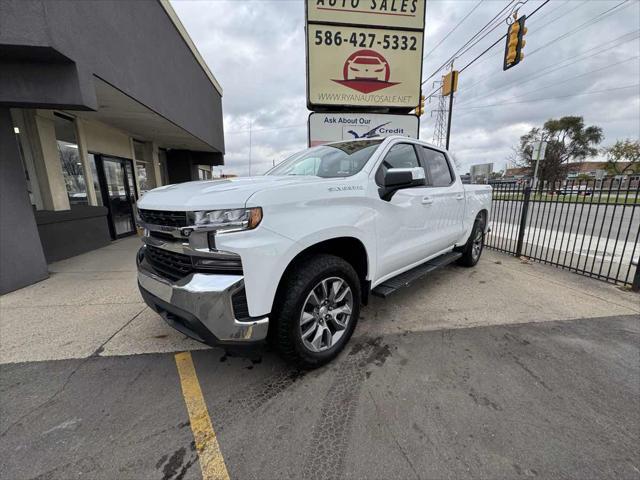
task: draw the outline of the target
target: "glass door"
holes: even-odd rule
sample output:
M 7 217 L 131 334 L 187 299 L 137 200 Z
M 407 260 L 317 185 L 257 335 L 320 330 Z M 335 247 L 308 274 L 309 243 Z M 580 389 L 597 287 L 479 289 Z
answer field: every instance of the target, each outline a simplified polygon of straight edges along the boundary
M 135 195 L 135 183 L 131 160 L 104 156 L 100 156 L 100 162 L 101 166 L 99 175 L 104 205 L 109 209 L 109 228 L 114 239 L 135 233 L 134 211 Z

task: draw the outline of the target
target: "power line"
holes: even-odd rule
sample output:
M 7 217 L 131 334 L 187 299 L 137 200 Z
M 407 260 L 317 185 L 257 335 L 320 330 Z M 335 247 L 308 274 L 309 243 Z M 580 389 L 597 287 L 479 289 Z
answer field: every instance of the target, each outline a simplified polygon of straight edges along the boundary
M 555 8 L 549 11 L 545 14 L 537 18 L 530 23 L 536 23 L 549 16 L 560 9 L 565 5 L 571 1 L 572 0 L 566 0 L 563 2 Z
M 630 0 L 624 0 L 615 6 L 600 13 L 586 22 L 585 22 L 574 29 L 564 34 L 545 44 L 533 51 L 527 54 L 528 57 L 543 49 L 555 44 L 556 42 L 576 33 L 581 30 L 595 24 L 613 14 L 615 9 L 628 2 Z M 505 35 L 470 63 L 464 67 L 465 69 L 472 63 L 493 47 L 501 40 L 505 38 L 506 34 Z M 467 89 L 471 88 L 476 85 L 490 75 L 486 75 L 478 81 L 467 87 Z M 543 26 L 543 28 L 554 22 L 554 21 L 571 12 L 573 9 Z M 539 7 L 536 11 L 547 3 L 549 0 Z M 630 2 L 628 6 L 632 5 Z M 532 13 L 529 17 L 530 17 L 534 14 Z M 622 9 L 616 10 L 621 11 Z
M 627 7 L 633 4 L 629 2 L 628 4 L 629 0 L 623 0 L 623 1 L 603 12 L 602 12 L 586 22 L 585 22 L 572 30 L 563 34 L 547 43 L 532 51 L 528 53 L 529 57 L 534 54 L 543 49 L 553 44 L 558 41 L 568 37 L 581 30 L 597 23 L 606 18 L 614 13 L 616 9 L 626 3 L 628 3 Z M 622 11 L 622 8 L 616 11 Z
M 481 53 L 459 70 L 459 73 L 461 73 L 489 51 L 494 47 L 500 42 L 506 38 L 507 34 L 505 34 L 498 39 Z M 526 17 L 528 18 L 532 17 L 537 12 L 548 3 L 551 1 L 547 0 L 540 5 L 530 14 Z M 432 96 L 437 90 L 437 89 L 432 92 L 429 96 Z
M 582 55 L 578 57 L 571 57 L 538 70 L 538 73 L 531 76 L 523 80 L 517 80 L 495 87 L 484 94 L 461 103 L 460 106 L 465 105 L 490 96 L 493 91 L 502 90 L 516 84 L 521 85 L 555 72 L 603 53 L 616 48 L 623 44 L 636 39 L 639 37 L 640 30 L 636 30 L 635 32 L 631 32 L 601 45 L 599 45 L 584 52 L 587 53 L 593 50 L 598 49 L 604 45 L 615 42 L 615 44 L 609 47 L 588 55 Z M 622 39 L 632 34 L 634 36 L 623 41 Z M 563 62 L 574 59 L 571 62 L 561 65 Z M 477 81 L 474 85 L 478 83 Z
M 456 53 L 451 57 L 451 61 L 453 61 L 460 57 L 476 45 L 489 34 L 502 24 L 502 20 L 499 16 L 509 8 L 513 2 L 512 1 L 497 14 L 478 32 L 473 37 L 460 47 Z M 524 5 L 530 0 L 526 0 L 523 2 L 519 2 L 514 6 L 512 8 L 512 12 L 518 4 Z M 497 22 L 489 30 L 485 31 L 493 22 Z M 484 32 L 484 35 L 477 37 Z
M 537 31 L 539 31 L 547 27 L 556 21 L 574 11 L 578 7 L 575 7 L 570 10 L 557 17 L 553 20 L 542 25 Z M 546 14 L 533 20 L 529 25 L 549 16 L 552 13 L 556 11 L 571 0 L 565 0 L 561 5 L 555 8 Z M 493 58 L 500 54 L 500 49 L 493 54 L 486 57 L 482 57 L 478 63 L 488 59 Z M 466 87 L 467 90 L 473 87 L 484 80 L 482 77 L 481 79 Z M 586 0 L 581 3 L 577 5 L 580 6 L 587 2 L 589 0 Z M 529 19 L 531 16 L 529 14 Z
M 499 39 L 468 63 L 461 69 L 458 71 L 461 73 L 474 63 L 489 51 L 501 41 L 507 37 L 507 33 L 502 36 Z M 537 7 L 532 13 L 526 17 L 529 18 L 536 14 L 540 9 L 550 2 L 550 0 L 545 0 L 542 4 Z M 623 1 L 629 1 L 625 0 Z
M 586 3 L 590 0 L 583 0 L 583 1 L 579 3 L 575 6 L 569 10 L 560 15 L 554 19 L 544 24 L 538 28 L 536 28 L 536 31 L 539 31 L 551 25 L 562 18 L 576 10 Z
M 455 32 L 458 27 L 482 4 L 484 0 L 480 0 L 460 21 L 456 24 L 454 28 L 447 33 L 425 56 L 424 54 L 423 60 L 437 49 L 451 34 Z
M 432 78 L 446 66 L 450 64 L 453 59 L 459 54 L 459 52 L 472 42 L 488 28 L 493 24 L 493 22 L 509 8 L 516 0 L 512 0 L 502 9 L 477 32 L 461 47 L 430 75 L 422 81 L 422 85 Z
M 538 78 L 540 73 L 551 68 L 556 67 L 552 71 L 558 70 L 592 57 L 609 50 L 616 48 L 620 45 L 629 41 L 633 40 L 638 37 L 639 30 L 635 30 L 610 41 L 609 41 L 586 50 L 582 54 L 577 57 L 573 56 L 569 57 L 558 62 L 538 70 L 538 74 L 532 76 L 525 80 L 521 81 L 517 80 L 496 88 L 502 88 L 517 83 L 525 83 L 533 79 Z M 463 93 L 468 91 L 476 85 L 480 83 L 490 76 L 489 74 L 483 76 L 471 85 L 465 87 L 465 91 Z M 612 47 L 604 49 L 593 54 L 585 56 L 589 52 L 596 50 L 610 43 L 615 43 Z M 557 66 L 569 60 L 575 60 L 565 65 Z M 622 39 L 632 34 L 631 38 L 624 40 Z M 548 72 L 543 74 L 544 75 L 552 72 Z
M 554 86 L 563 84 L 576 79 L 582 77 L 604 70 L 608 69 L 615 66 L 623 63 L 627 63 L 633 60 L 640 58 L 640 55 L 636 55 L 635 57 L 631 57 L 605 66 L 594 70 L 571 77 L 569 77 L 561 81 L 546 85 L 542 87 L 526 92 L 521 93 L 522 97 L 539 91 L 548 89 L 554 87 Z
M 564 95 L 560 96 L 548 97 L 534 99 L 509 102 L 504 102 L 492 104 L 477 106 L 457 108 L 460 110 L 472 110 L 500 106 L 535 102 L 544 101 L 567 98 L 603 93 L 632 88 L 640 88 L 640 83 L 632 85 L 629 85 L 621 87 L 617 87 L 575 94 Z

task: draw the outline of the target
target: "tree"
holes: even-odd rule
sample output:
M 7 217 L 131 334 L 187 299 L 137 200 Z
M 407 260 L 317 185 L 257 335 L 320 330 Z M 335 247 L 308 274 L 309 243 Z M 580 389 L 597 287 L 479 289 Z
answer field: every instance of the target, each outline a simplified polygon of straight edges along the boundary
M 619 140 L 613 145 L 602 150 L 603 153 L 607 155 L 607 163 L 605 168 L 610 175 L 620 175 L 640 173 L 640 141 L 627 139 L 625 140 Z
M 603 139 L 602 128 L 595 126 L 585 127 L 583 118 L 578 116 L 568 116 L 558 119 L 551 119 L 544 123 L 543 128 L 535 127 L 521 137 L 517 155 L 520 165 L 528 167 L 532 176 L 535 166 L 536 160 L 533 156 L 534 146 L 541 140 L 547 141 L 547 146 L 544 159 L 539 162 L 538 176 L 541 187 L 544 181 L 553 183 L 564 178 L 566 174 L 567 164 L 571 161 L 582 161 L 586 158 L 594 156 L 598 153 L 597 146 Z

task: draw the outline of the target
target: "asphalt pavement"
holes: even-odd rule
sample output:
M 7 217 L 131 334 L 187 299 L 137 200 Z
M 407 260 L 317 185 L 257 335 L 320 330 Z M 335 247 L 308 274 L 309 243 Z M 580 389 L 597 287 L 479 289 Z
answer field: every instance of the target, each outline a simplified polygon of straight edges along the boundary
M 584 203 L 558 202 L 531 202 L 528 215 L 528 225 L 550 230 L 563 231 L 571 231 L 579 234 L 609 237 L 612 243 L 617 237 L 619 242 L 624 241 L 628 231 L 630 236 L 629 241 L 635 242 L 635 236 L 640 228 L 640 204 L 630 204 L 622 205 L 589 203 L 589 196 Z M 519 225 L 522 202 L 506 201 L 494 201 L 492 216 L 499 222 L 515 226 Z
M 635 315 L 410 333 L 358 339 L 337 361 L 319 370 L 304 372 L 293 369 L 268 352 L 258 364 L 247 359 L 227 357 L 216 348 L 192 353 L 202 390 L 230 478 L 255 479 L 299 478 L 354 479 L 529 478 L 638 478 L 640 474 L 640 412 L 639 317 Z M 0 476 L 7 479 L 48 478 L 53 479 L 202 478 L 172 354 L 149 354 L 2 365 L 0 378 L 2 461 Z

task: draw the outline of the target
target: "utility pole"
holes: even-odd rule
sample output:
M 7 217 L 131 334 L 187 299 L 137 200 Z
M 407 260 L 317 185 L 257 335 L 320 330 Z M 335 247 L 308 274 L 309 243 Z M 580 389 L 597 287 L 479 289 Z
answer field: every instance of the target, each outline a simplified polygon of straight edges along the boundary
M 251 176 L 251 172 L 252 152 L 252 119 L 250 119 L 249 132 L 249 176 Z
M 453 69 L 453 63 L 452 61 L 450 72 L 443 77 L 442 94 L 443 97 L 448 96 L 449 100 L 448 116 L 446 133 L 445 148 L 449 150 L 450 143 L 450 139 L 452 118 L 452 114 L 454 94 L 457 90 L 458 76 L 459 72 Z
M 451 68 L 452 73 L 450 77 L 450 81 L 449 106 L 447 127 L 446 142 L 446 149 L 449 150 L 452 118 L 452 113 L 454 94 L 454 79 L 453 62 Z M 457 74 L 457 72 L 454 73 Z

